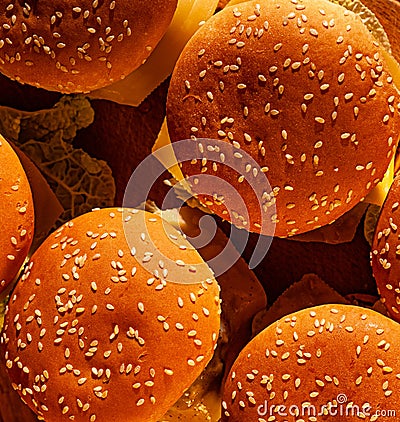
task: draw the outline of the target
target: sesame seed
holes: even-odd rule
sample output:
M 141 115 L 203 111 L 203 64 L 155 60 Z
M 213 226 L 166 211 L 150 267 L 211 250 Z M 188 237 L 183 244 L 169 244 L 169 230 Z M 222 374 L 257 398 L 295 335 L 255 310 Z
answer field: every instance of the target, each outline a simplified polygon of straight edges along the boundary
M 329 84 L 325 83 L 326 84 L 322 84 L 320 87 L 320 90 L 323 91 L 325 91 L 329 89 Z

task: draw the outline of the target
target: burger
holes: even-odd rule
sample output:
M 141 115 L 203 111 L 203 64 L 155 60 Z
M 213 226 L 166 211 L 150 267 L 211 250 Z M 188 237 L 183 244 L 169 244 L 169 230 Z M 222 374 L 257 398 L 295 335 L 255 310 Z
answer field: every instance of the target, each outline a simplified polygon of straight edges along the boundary
M 116 420 L 157 421 L 200 374 L 212 357 L 217 342 L 220 323 L 220 309 L 219 288 L 208 266 L 178 231 L 157 216 L 143 211 L 110 208 L 94 211 L 66 223 L 49 236 L 35 253 L 10 297 L 1 341 L 6 365 L 13 386 L 27 405 L 42 419 L 49 421 L 72 420 L 79 421 Z
M 195 420 L 202 421 L 219 420 L 221 412 L 220 402 L 222 380 L 240 351 L 251 338 L 251 326 L 254 315 L 267 307 L 265 291 L 251 270 L 229 242 L 221 230 L 217 229 L 211 241 L 199 247 L 198 252 L 207 263 L 218 261 L 220 252 L 225 252 L 225 256 L 229 255 L 232 261 L 229 269 L 216 277 L 220 287 L 221 307 L 221 316 L 219 332 L 217 341 L 218 345 L 211 360 L 192 384 L 188 383 L 188 387 L 179 398 L 158 421 Z M 204 216 L 199 210 L 186 207 L 176 210 L 161 211 L 155 208 L 150 208 L 154 218 L 156 214 L 184 234 L 192 245 L 199 237 L 210 236 L 201 221 Z M 19 401 L 18 389 L 13 381 L 13 385 L 16 390 L 14 392 L 5 374 L 1 377 L 2 372 L 0 371 L 0 383 L 4 399 L 12 403 L 12 407 L 4 405 L 2 409 L 9 413 L 2 413 L 3 417 L 7 416 L 10 420 L 18 420 L 18 417 L 33 420 L 35 414 Z M 2 359 L 2 368 L 6 369 L 6 360 Z M 23 394 L 22 399 L 26 401 Z M 43 417 L 48 418 L 45 413 Z
M 142 1 L 97 0 L 72 2 L 64 1 L 38 1 L 29 0 L 24 2 L 1 2 L 0 35 L 0 71 L 5 75 L 17 81 L 46 89 L 67 93 L 86 92 L 105 86 L 122 79 L 142 64 L 148 57 L 165 33 L 171 21 L 177 5 L 177 0 L 155 0 L 147 1 L 145 7 Z
M 182 172 L 195 196 L 212 212 L 237 226 L 253 232 L 269 234 L 273 224 L 276 236 L 285 237 L 303 233 L 331 223 L 364 199 L 382 178 L 395 151 L 399 129 L 399 94 L 389 70 L 386 53 L 355 14 L 342 7 L 324 0 L 320 1 L 247 1 L 224 9 L 204 24 L 187 44 L 178 61 L 172 76 L 167 99 L 167 121 L 170 138 L 178 150 L 180 140 L 190 140 L 196 158 L 181 163 Z M 225 185 L 238 192 L 244 203 L 239 205 Z M 216 178 L 226 181 L 226 185 L 214 183 Z
M 22 165 L 17 155 L 9 143 L 0 135 L 0 191 L 2 197 L 0 203 L 0 219 L 2 222 L 2 235 L 0 238 L 0 293 L 5 291 L 18 274 L 27 256 L 31 246 L 34 234 L 34 211 L 33 200 L 29 182 Z
M 349 421 L 357 418 L 372 421 L 393 419 L 398 405 L 397 393 L 400 380 L 400 361 L 395 345 L 399 335 L 399 325 L 394 321 L 374 311 L 356 306 L 354 305 L 321 305 L 287 315 L 271 325 L 259 334 L 244 348 L 235 362 L 224 385 L 222 421 L 241 421 L 248 420 L 267 421 L 332 420 Z

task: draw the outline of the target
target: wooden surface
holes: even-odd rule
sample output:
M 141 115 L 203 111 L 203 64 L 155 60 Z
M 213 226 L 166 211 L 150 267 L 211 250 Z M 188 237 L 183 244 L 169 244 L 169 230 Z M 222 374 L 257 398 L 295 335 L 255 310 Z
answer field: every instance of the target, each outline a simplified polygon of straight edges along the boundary
M 316 274 L 342 294 L 358 292 L 375 293 L 375 285 L 369 265 L 369 247 L 362 235 L 361 225 L 354 240 L 348 244 L 334 245 L 304 243 L 275 238 L 266 257 L 255 271 L 265 288 L 269 303 L 273 302 L 290 284 L 301 279 L 304 274 L 312 272 Z M 74 145 L 83 148 L 96 157 L 108 161 L 113 171 L 117 186 L 117 205 L 121 204 L 126 184 L 133 170 L 150 152 L 165 114 L 165 101 L 168 85 L 166 81 L 137 108 L 123 106 L 105 101 L 92 101 L 96 116 L 94 124 L 78 134 Z M 27 110 L 33 110 L 52 106 L 60 94 L 46 92 L 35 88 L 18 85 L 0 75 L 0 104 Z M 400 2 L 396 0 L 364 0 L 365 4 L 374 11 L 387 31 L 392 44 L 394 56 L 400 61 Z M 0 368 L 0 422 L 29 422 L 35 419 L 26 406 L 22 406 L 17 395 L 12 390 L 5 373 L 3 364 Z M 151 198 L 160 203 L 167 190 L 160 179 L 151 192 Z M 251 235 L 249 245 L 243 253 L 248 260 L 258 236 Z M 229 225 L 221 224 L 225 231 L 229 233 Z

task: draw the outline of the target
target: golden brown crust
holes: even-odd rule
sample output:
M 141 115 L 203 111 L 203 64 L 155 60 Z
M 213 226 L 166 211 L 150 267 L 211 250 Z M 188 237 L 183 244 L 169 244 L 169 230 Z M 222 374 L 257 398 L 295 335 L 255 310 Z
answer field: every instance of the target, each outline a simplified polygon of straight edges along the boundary
M 33 256 L 29 268 L 15 288 L 10 301 L 2 340 L 9 374 L 16 388 L 30 407 L 47 421 L 71 420 L 73 416 L 75 421 L 116 420 L 153 421 L 162 416 L 201 372 L 212 357 L 219 330 L 219 289 L 209 270 L 195 250 L 182 247 L 189 244 L 173 230 L 168 228 L 177 235 L 177 244 L 162 231 L 166 226 L 160 218 L 148 213 L 133 214 L 130 210 L 104 209 L 82 216 L 63 226 L 48 238 Z M 190 266 L 195 266 L 197 273 L 193 276 L 203 279 L 203 283 L 189 284 L 163 282 L 164 276 L 183 283 L 193 272 Z M 157 260 L 154 244 L 172 260 L 180 259 L 186 264 Z M 148 231 L 143 240 L 142 221 L 146 224 Z M 131 236 L 129 246 L 125 239 L 125 235 Z M 173 265 L 180 268 L 173 271 Z
M 388 194 L 380 213 L 374 235 L 372 249 L 371 261 L 373 272 L 381 299 L 388 311 L 391 317 L 400 322 L 400 287 L 399 283 L 400 275 L 400 252 L 398 227 L 400 224 L 400 178 L 398 175 L 394 180 Z
M 32 196 L 30 186 L 24 170 L 16 154 L 8 142 L 0 135 L 0 190 L 1 194 L 0 205 L 0 221 L 2 221 L 2 233 L 0 237 L 0 293 L 6 288 L 18 273 L 29 251 L 34 235 L 34 209 Z
M 278 405 L 282 405 L 279 421 L 286 420 L 291 422 L 296 420 L 315 421 L 329 420 L 352 421 L 356 416 L 350 412 L 364 411 L 366 420 L 374 421 L 373 415 L 380 410 L 396 409 L 398 398 L 397 394 L 400 383 L 400 359 L 396 346 L 400 332 L 399 324 L 371 310 L 349 305 L 323 305 L 318 307 L 306 309 L 287 316 L 274 323 L 251 341 L 241 353 L 234 365 L 225 385 L 223 395 L 224 421 L 237 422 L 246 420 L 269 421 L 271 408 L 276 410 L 271 416 L 276 415 Z M 326 417 L 321 416 L 323 406 L 326 406 Z M 315 419 L 311 419 L 313 408 L 317 413 Z M 303 413 L 302 404 L 310 403 Z M 347 405 L 352 406 L 346 415 Z M 298 418 L 294 416 L 297 409 L 299 411 Z M 366 403 L 370 406 L 369 410 L 365 407 Z M 330 403 L 333 407 L 328 411 Z
M 68 93 L 75 92 L 87 92 L 108 85 L 125 77 L 144 62 L 165 33 L 172 19 L 178 0 L 153 0 L 144 2 L 136 0 L 81 0 L 72 2 L 68 0 L 15 2 L 7 0 L 0 2 L 0 71 L 10 78 L 39 87 Z
M 398 92 L 392 83 L 378 46 L 357 16 L 330 2 L 276 0 L 248 2 L 224 9 L 206 23 L 189 42 L 179 60 L 172 77 L 167 103 L 168 127 L 172 141 L 191 138 L 212 138 L 231 144 L 254 158 L 269 180 L 273 192 L 266 187 L 264 197 L 254 194 L 249 186 L 261 181 L 261 171 L 246 167 L 248 160 L 225 157 L 225 161 L 240 167 L 243 173 L 234 172 L 221 164 L 211 165 L 217 158 L 205 148 L 201 154 L 200 141 L 192 143 L 199 155 L 209 159 L 183 165 L 184 175 L 211 174 L 228 181 L 246 202 L 250 217 L 245 227 L 251 231 L 264 232 L 270 227 L 259 228 L 261 209 L 265 208 L 262 214 L 266 222 L 276 221 L 276 236 L 299 234 L 330 223 L 358 203 L 381 179 L 393 154 L 399 129 Z M 208 192 L 210 196 L 198 195 L 214 213 L 228 220 L 224 204 L 220 205 L 211 196 L 224 197 L 225 191 L 217 191 L 215 184 L 202 177 L 192 188 L 195 193 Z M 230 217 L 233 223 L 243 227 L 240 211 L 236 209 L 239 215 Z M 245 174 L 250 182 L 240 180 Z M 235 209 L 237 203 L 225 206 Z M 276 214 L 273 206 L 276 200 Z M 226 195 L 226 205 L 230 198 Z

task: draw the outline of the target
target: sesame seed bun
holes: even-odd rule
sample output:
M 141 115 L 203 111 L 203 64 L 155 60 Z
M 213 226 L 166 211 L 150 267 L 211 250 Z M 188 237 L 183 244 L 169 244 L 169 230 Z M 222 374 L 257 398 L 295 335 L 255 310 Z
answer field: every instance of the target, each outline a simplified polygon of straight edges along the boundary
M 372 416 L 379 410 L 397 409 L 400 378 L 400 359 L 396 346 L 400 332 L 399 324 L 374 311 L 351 305 L 323 305 L 307 309 L 289 315 L 272 324 L 252 340 L 242 351 L 231 370 L 224 387 L 223 398 L 223 421 L 250 421 L 284 420 L 292 422 L 303 420 L 317 421 L 338 419 L 344 421 L 357 419 L 357 409 L 365 414 L 365 420 L 377 420 Z M 315 409 L 315 415 L 306 412 Z M 352 406 L 346 414 L 347 405 Z M 303 412 L 302 405 L 308 406 Z M 369 411 L 365 406 L 370 405 Z M 280 409 L 279 420 L 277 414 Z M 296 417 L 296 411 L 300 412 Z
M 83 0 L 71 2 L 66 0 L 44 1 L 11 2 L 7 1 L 1 2 L 0 31 L 0 71 L 12 79 L 46 89 L 68 93 L 77 92 L 86 92 L 103 87 L 121 79 L 137 68 L 145 61 L 166 31 L 172 19 L 178 0 L 149 0 L 145 2 L 138 0 L 109 0 L 105 1 L 93 0 Z
M 394 180 L 381 210 L 375 230 L 373 239 L 372 248 L 371 261 L 373 272 L 381 299 L 388 311 L 391 317 L 400 322 L 400 288 L 398 280 L 400 279 L 400 266 L 399 262 L 400 252 L 398 227 L 400 224 L 400 178 L 398 175 Z
M 2 233 L 0 237 L 0 293 L 6 288 L 16 276 L 28 254 L 34 235 L 34 212 L 33 201 L 30 186 L 27 177 L 18 157 L 8 142 L 0 135 L 0 190 L 1 194 L 0 205 L 0 221 L 2 221 Z
M 64 225 L 50 236 L 34 254 L 29 266 L 12 294 L 8 306 L 2 340 L 9 377 L 23 399 L 39 416 L 47 421 L 73 420 L 78 421 L 157 421 L 200 374 L 212 357 L 218 336 L 220 319 L 219 288 L 208 267 L 198 254 L 178 232 L 155 215 L 135 210 L 102 209 L 79 217 Z M 165 254 L 164 260 L 158 259 L 159 254 Z
M 398 113 L 399 93 L 393 84 L 380 47 L 356 14 L 328 1 L 257 0 L 224 9 L 207 22 L 188 43 L 179 60 L 172 76 L 168 97 L 167 112 L 169 132 L 172 142 L 193 138 L 193 148 L 205 159 L 183 163 L 182 169 L 185 176 L 199 174 L 214 175 L 227 181 L 247 203 L 248 220 L 226 191 L 218 191 L 214 180 L 202 176 L 191 185 L 192 190 L 209 209 L 238 226 L 256 232 L 269 234 L 271 222 L 276 222 L 275 236 L 289 236 L 305 232 L 333 222 L 365 197 L 382 178 L 396 146 L 400 120 Z M 232 144 L 234 153 L 220 161 L 242 169 L 236 171 L 216 161 L 215 148 L 202 146 L 201 138 L 209 138 Z M 262 172 L 267 176 L 271 189 L 266 185 L 262 195 L 253 193 L 252 187 L 262 182 Z M 248 153 L 258 164 L 259 169 L 240 158 Z

